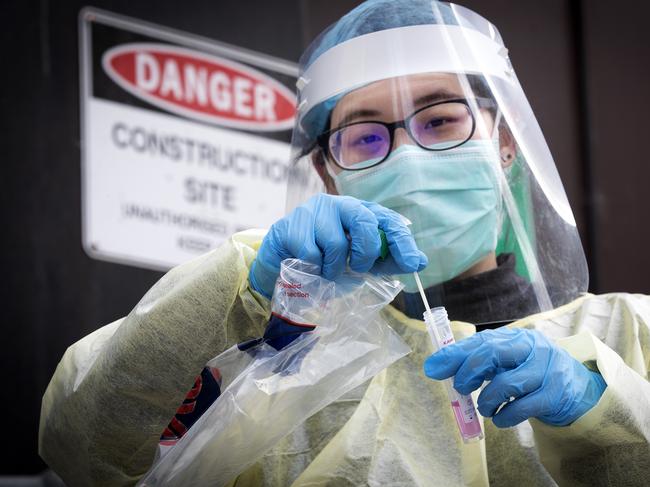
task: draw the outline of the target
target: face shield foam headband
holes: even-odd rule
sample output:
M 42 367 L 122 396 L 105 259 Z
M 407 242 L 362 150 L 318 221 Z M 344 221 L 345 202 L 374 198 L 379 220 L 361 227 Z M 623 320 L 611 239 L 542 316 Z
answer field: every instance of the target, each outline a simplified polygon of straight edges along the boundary
M 431 25 L 410 26 L 384 30 L 368 34 L 343 42 L 324 53 L 302 74 L 297 83 L 299 93 L 298 118 L 301 130 L 314 136 L 322 131 L 331 111 L 338 100 L 346 93 L 379 80 L 421 73 L 444 73 L 475 74 L 496 76 L 509 81 L 513 76 L 505 47 L 489 37 L 473 29 L 454 25 Z M 378 51 L 391 62 L 360 63 L 358 59 L 375 59 Z M 431 46 L 446 46 L 433 55 Z

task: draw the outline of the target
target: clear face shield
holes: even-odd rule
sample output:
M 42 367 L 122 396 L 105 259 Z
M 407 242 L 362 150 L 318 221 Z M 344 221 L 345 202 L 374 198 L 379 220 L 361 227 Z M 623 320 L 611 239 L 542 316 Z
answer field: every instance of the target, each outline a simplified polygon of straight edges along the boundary
M 317 192 L 345 195 L 376 202 L 400 214 L 408 224 L 418 246 L 428 257 L 428 267 L 419 273 L 432 305 L 446 305 L 451 318 L 476 322 L 509 321 L 566 303 L 586 291 L 588 278 L 585 260 L 572 212 L 547 144 L 515 75 L 498 32 L 488 21 L 463 7 L 439 2 L 424 2 L 430 9 L 431 23 L 385 29 L 354 36 L 314 57 L 333 34 L 327 30 L 306 53 L 309 62 L 299 81 L 299 115 L 293 138 L 293 164 L 290 171 L 287 207 L 289 211 Z M 413 275 L 401 275 L 406 290 L 396 304 L 417 318 L 421 306 Z

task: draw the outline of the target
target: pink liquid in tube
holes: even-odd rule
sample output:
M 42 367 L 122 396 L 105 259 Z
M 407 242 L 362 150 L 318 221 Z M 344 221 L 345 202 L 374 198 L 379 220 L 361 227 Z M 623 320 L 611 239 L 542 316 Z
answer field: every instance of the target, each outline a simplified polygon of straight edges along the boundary
M 483 434 L 480 421 L 471 395 L 462 395 L 452 387 L 452 379 L 446 379 L 445 383 L 452 408 L 462 439 L 466 443 L 482 440 Z M 428 331 L 434 346 L 438 349 L 455 343 L 446 311 L 444 307 L 438 307 L 431 310 L 425 301 L 426 310 L 424 314 L 424 319 Z
M 480 421 L 471 395 L 462 395 L 453 388 L 452 380 L 451 378 L 444 381 L 456 421 L 464 443 L 474 442 L 483 439 L 483 434 Z M 413 275 L 419 290 L 426 311 L 423 316 L 426 327 L 435 349 L 438 350 L 455 342 L 445 307 L 430 308 L 419 276 L 416 271 Z

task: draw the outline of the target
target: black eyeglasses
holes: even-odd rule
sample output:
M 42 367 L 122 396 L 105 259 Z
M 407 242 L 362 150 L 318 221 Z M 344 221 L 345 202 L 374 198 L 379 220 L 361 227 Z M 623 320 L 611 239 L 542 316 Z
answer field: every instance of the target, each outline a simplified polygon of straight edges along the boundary
M 467 99 L 452 99 L 439 102 L 420 108 L 404 119 L 390 123 L 378 121 L 366 121 L 356 122 L 322 133 L 317 140 L 325 155 L 330 157 L 335 164 L 346 170 L 363 170 L 380 164 L 387 158 L 393 147 L 394 133 L 397 128 L 405 129 L 413 141 L 423 149 L 433 151 L 444 151 L 460 146 L 472 138 L 476 127 L 476 121 Z M 475 98 L 477 106 L 481 108 L 495 108 L 494 100 L 487 98 Z

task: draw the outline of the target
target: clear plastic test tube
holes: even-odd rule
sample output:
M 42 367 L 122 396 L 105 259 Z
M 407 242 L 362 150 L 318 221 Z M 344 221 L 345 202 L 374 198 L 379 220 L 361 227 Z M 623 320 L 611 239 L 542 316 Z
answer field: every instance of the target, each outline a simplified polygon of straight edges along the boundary
M 444 380 L 453 411 L 462 439 L 466 443 L 478 441 L 483 438 L 483 434 L 479 418 L 471 395 L 462 395 L 453 388 L 453 378 Z M 434 347 L 438 350 L 455 342 L 445 307 L 437 307 L 432 310 L 429 306 L 420 281 L 416 272 L 415 277 L 423 299 L 425 310 L 423 318 Z

